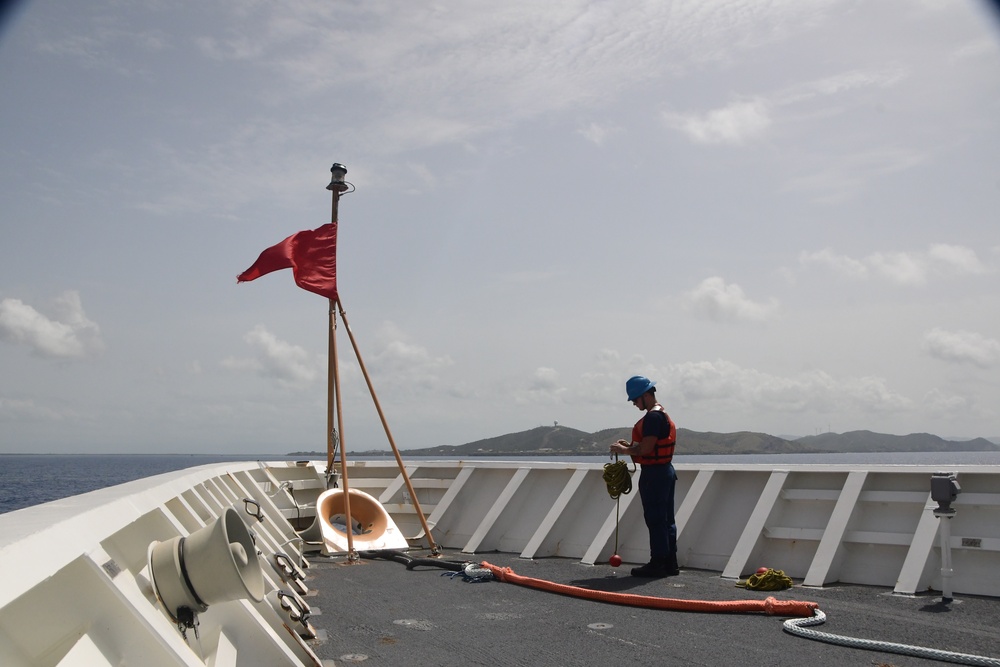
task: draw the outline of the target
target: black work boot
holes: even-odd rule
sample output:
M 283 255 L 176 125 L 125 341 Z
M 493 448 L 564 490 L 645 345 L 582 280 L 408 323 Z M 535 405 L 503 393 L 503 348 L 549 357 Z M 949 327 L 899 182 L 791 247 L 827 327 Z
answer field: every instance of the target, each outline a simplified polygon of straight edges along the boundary
M 637 577 L 656 578 L 660 578 L 678 575 L 679 571 L 675 562 L 671 563 L 666 560 L 656 559 L 658 560 L 652 560 L 648 563 L 640 567 L 631 569 L 631 575 Z

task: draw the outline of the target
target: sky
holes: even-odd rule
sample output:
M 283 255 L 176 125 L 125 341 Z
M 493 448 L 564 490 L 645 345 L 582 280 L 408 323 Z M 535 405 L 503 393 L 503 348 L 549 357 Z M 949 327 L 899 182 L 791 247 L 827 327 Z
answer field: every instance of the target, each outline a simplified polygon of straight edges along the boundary
M 641 415 L 626 401 L 624 382 L 637 373 L 657 381 L 657 396 L 679 427 L 712 432 L 756 431 L 789 437 L 856 430 L 962 438 L 1000 436 L 1000 11 L 974 0 L 696 0 L 604 1 L 214 0 L 26 0 L 5 10 L 0 34 L 0 453 L 273 453 L 326 450 L 329 304 L 280 271 L 237 285 L 236 278 L 267 246 L 331 221 L 330 166 L 341 162 L 354 189 L 339 200 L 338 287 L 356 352 L 339 315 L 336 339 L 343 415 L 338 431 L 348 452 L 390 447 L 357 359 L 361 358 L 399 450 L 469 442 L 556 423 L 588 432 L 631 425 Z

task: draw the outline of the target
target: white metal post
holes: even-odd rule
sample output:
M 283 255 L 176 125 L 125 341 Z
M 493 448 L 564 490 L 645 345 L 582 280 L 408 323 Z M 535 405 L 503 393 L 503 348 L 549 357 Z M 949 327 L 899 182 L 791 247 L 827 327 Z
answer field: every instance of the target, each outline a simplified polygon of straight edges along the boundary
M 939 530 L 940 541 L 941 559 L 942 602 L 952 602 L 952 584 L 951 580 L 953 575 L 951 547 L 951 515 L 939 514 L 940 525 Z

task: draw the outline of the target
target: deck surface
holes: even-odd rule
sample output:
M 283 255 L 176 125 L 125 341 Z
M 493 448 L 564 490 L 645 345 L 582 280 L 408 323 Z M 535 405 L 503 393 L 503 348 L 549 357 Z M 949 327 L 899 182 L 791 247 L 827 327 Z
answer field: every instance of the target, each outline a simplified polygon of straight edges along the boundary
M 791 635 L 783 630 L 784 617 L 761 614 L 725 614 L 654 610 L 585 600 L 502 582 L 473 583 L 443 575 L 447 570 L 420 566 L 410 569 L 400 562 L 364 559 L 356 564 L 313 556 L 306 583 L 317 592 L 307 600 L 317 613 L 310 620 L 321 636 L 310 645 L 326 665 L 402 666 L 539 665 L 742 665 L 746 666 L 857 665 L 904 667 L 948 664 L 941 660 L 835 645 Z M 714 572 L 685 569 L 676 577 L 652 580 L 629 577 L 629 564 L 613 570 L 609 565 L 586 566 L 575 560 L 552 558 L 528 560 L 501 553 L 471 555 L 445 551 L 443 560 L 489 562 L 521 575 L 598 590 L 692 600 L 805 600 L 817 602 L 827 616 L 826 622 L 811 629 L 826 633 L 1000 659 L 1000 599 L 957 595 L 951 604 L 943 604 L 940 593 L 900 597 L 883 588 L 840 584 L 821 589 L 797 586 L 776 593 L 748 590 Z M 410 557 L 427 556 L 426 552 L 410 551 Z

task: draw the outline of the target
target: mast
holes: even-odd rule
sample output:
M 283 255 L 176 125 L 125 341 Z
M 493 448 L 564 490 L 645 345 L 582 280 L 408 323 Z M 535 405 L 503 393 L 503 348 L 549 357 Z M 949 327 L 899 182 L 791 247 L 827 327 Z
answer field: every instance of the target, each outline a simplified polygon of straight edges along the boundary
M 343 322 L 355 354 L 414 507 L 433 555 L 440 555 L 440 549 L 435 542 L 404 464 L 375 391 L 349 323 L 338 290 L 336 299 L 329 299 L 328 355 L 327 448 L 327 480 L 332 476 L 335 454 L 339 444 L 348 550 L 348 562 L 358 562 L 359 557 L 353 546 L 353 535 L 346 448 L 343 433 L 343 416 L 336 335 L 338 311 Z M 344 181 L 347 171 L 346 166 L 335 162 L 331 168 L 332 179 L 327 188 L 332 194 L 331 222 L 336 225 L 339 221 L 339 198 L 353 187 Z
M 336 314 L 339 298 L 339 291 L 336 299 L 328 299 L 328 364 L 327 437 L 327 481 L 331 478 L 333 470 L 333 462 L 338 444 L 340 451 L 341 475 L 344 493 L 344 510 L 346 517 L 345 529 L 347 540 L 348 562 L 357 562 L 359 557 L 353 546 L 353 525 L 350 504 L 350 492 L 346 450 L 343 437 L 343 414 L 336 338 L 337 318 Z M 327 187 L 331 192 L 331 223 L 335 225 L 339 224 L 339 200 L 341 195 L 347 191 L 349 187 L 344 181 L 347 171 L 346 167 L 339 163 L 334 163 L 331 168 L 331 181 Z

